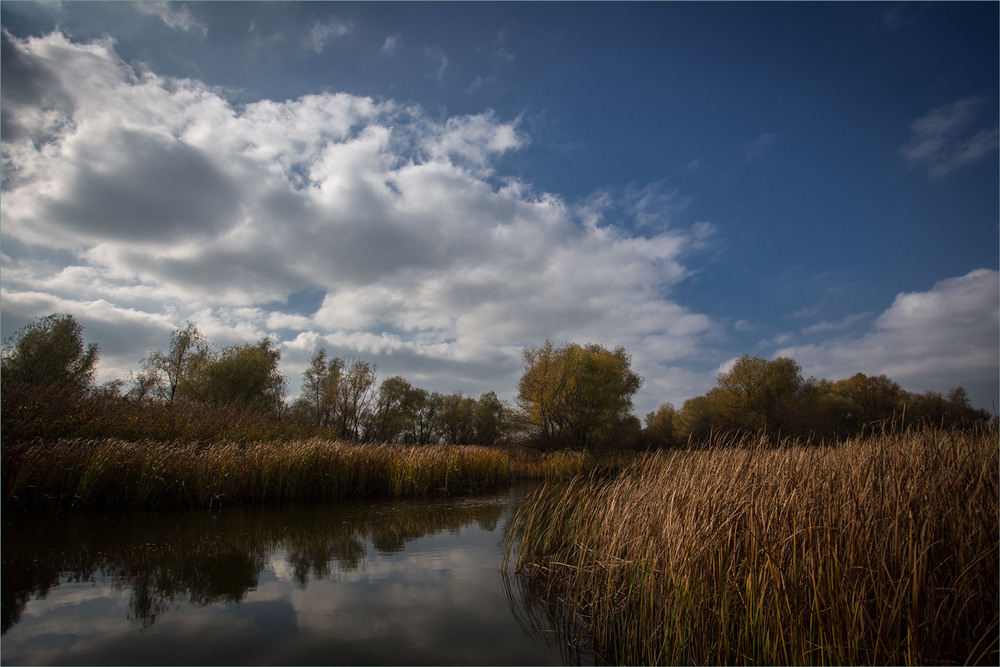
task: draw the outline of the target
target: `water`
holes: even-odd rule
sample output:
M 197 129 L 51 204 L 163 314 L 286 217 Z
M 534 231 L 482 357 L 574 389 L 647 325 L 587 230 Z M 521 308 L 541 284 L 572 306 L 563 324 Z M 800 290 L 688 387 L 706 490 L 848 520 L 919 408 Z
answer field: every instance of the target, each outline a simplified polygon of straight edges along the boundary
M 503 494 L 460 499 L 357 502 L 332 505 L 294 505 L 180 513 L 101 513 L 58 517 L 36 514 L 4 514 L 2 541 L 2 632 L 0 658 L 4 664 L 561 664 L 589 660 L 538 626 L 542 608 L 500 573 L 501 545 L 509 520 L 528 489 L 520 487 Z

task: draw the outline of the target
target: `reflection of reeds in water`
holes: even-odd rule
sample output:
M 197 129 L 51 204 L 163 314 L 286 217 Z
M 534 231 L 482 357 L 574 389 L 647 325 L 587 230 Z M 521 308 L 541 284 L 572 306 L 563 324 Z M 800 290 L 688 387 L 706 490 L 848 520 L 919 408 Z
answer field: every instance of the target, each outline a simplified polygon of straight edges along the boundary
M 359 569 L 367 557 L 365 539 L 379 552 L 396 552 L 405 542 L 440 531 L 456 531 L 467 525 L 496 526 L 506 506 L 502 500 L 492 499 L 479 502 L 416 500 L 369 504 L 344 503 L 334 507 L 310 504 L 253 510 L 231 508 L 221 513 L 165 513 L 150 521 L 148 515 L 90 515 L 50 517 L 29 514 L 4 517 L 3 632 L 16 624 L 28 600 L 44 595 L 61 580 L 86 581 L 100 575 L 110 580 L 115 591 L 130 590 L 130 615 L 144 627 L 150 625 L 177 600 L 199 605 L 241 601 L 258 583 L 258 576 L 279 550 L 292 569 L 292 578 L 304 589 L 311 580 L 327 579 Z
M 543 456 L 517 453 L 505 449 L 473 446 L 406 446 L 387 444 L 353 444 L 320 440 L 298 442 L 213 445 L 178 443 L 63 440 L 43 443 L 3 445 L 3 501 L 7 507 L 41 505 L 60 508 L 103 508 L 118 507 L 151 508 L 194 507 L 215 508 L 227 504 L 315 500 L 334 500 L 381 495 L 395 497 L 454 495 L 499 488 L 518 478 L 575 474 L 594 464 L 591 458 L 581 453 L 554 453 Z
M 998 663 L 998 449 L 996 432 L 956 433 L 934 430 L 857 439 L 831 448 L 796 446 L 775 448 L 745 439 L 705 450 L 653 454 L 640 459 L 615 478 L 579 477 L 566 485 L 549 485 L 520 509 L 506 540 L 506 563 L 552 606 L 556 632 L 579 631 L 576 621 L 584 619 L 586 641 L 608 662 L 657 664 L 752 663 L 917 664 Z

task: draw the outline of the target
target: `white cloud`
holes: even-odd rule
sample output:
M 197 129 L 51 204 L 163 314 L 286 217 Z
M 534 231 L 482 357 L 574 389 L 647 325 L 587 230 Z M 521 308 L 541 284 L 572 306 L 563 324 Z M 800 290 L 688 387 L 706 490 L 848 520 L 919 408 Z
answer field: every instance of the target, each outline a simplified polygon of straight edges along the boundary
M 900 148 L 900 152 L 909 167 L 926 167 L 929 180 L 938 180 L 957 170 L 976 162 L 997 150 L 1000 131 L 997 126 L 989 127 L 978 124 L 977 120 L 986 103 L 982 97 L 971 96 L 934 109 L 911 123 L 909 140 Z
M 438 47 L 424 46 L 424 53 L 430 63 L 433 69 L 431 70 L 430 77 L 441 81 L 443 80 L 449 64 L 449 59 L 442 49 Z
M 834 321 L 823 321 L 803 328 L 801 333 L 808 334 L 825 333 L 847 329 L 868 318 L 872 313 L 864 312 L 846 316 L 840 320 Z
M 1000 321 L 998 317 L 1000 298 L 1000 275 L 996 270 L 978 269 L 965 275 L 940 281 L 927 292 L 899 293 L 890 307 L 875 320 L 872 330 L 860 337 L 839 337 L 817 344 L 788 347 L 777 351 L 777 355 L 790 356 L 800 363 L 807 375 L 839 379 L 861 372 L 871 375 L 886 374 L 908 390 L 921 392 L 929 390 L 943 392 L 960 385 L 966 388 L 977 405 L 987 406 L 997 397 L 997 380 L 1000 373 Z
M 396 34 L 387 37 L 379 51 L 380 55 L 387 57 L 392 57 L 396 55 L 402 46 L 403 39 L 401 35 Z
M 348 22 L 343 22 L 333 17 L 324 22 L 316 21 L 303 37 L 306 43 L 313 50 L 318 53 L 322 52 L 328 43 L 335 38 L 346 36 L 353 31 L 353 25 Z
M 158 18 L 171 29 L 193 33 L 202 38 L 206 38 L 208 30 L 206 26 L 192 16 L 186 4 L 171 2 L 138 2 L 133 4 L 136 10 L 144 14 Z
M 578 206 L 496 172 L 496 157 L 528 145 L 517 118 L 504 121 L 491 111 L 436 120 L 417 107 L 339 93 L 309 95 L 281 102 L 264 100 L 235 108 L 221 93 L 197 81 L 138 72 L 118 58 L 110 43 L 77 44 L 56 33 L 23 41 L 6 36 L 20 76 L 4 77 L 4 125 L 3 162 L 3 319 L 13 327 L 56 310 L 74 313 L 103 347 L 108 368 L 134 368 L 150 347 L 165 347 L 170 329 L 192 319 L 214 343 L 222 345 L 272 336 L 286 355 L 282 367 L 295 388 L 312 348 L 324 344 L 334 354 L 372 358 L 385 374 L 401 374 L 432 389 L 513 392 L 519 371 L 521 347 L 540 345 L 547 339 L 625 346 L 648 383 L 636 403 L 642 408 L 683 397 L 684 373 L 663 368 L 700 355 L 713 327 L 709 318 L 668 300 L 671 287 L 691 274 L 684 257 L 713 233 L 709 224 L 679 230 L 669 218 L 678 205 L 677 195 L 661 185 L 602 196 Z M 272 306 L 307 288 L 326 294 L 316 312 L 287 312 Z M 133 343 L 107 342 L 105 325 L 120 315 L 146 327 Z M 633 235 L 638 218 L 656 223 Z

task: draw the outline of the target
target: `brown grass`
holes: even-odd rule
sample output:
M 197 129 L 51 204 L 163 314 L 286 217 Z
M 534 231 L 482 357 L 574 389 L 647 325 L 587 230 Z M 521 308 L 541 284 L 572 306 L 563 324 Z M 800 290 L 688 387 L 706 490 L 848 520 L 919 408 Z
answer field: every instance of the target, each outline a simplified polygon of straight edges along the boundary
M 522 583 L 548 600 L 560 631 L 578 638 L 581 627 L 596 653 L 608 662 L 626 664 L 998 664 L 998 443 L 996 430 L 972 433 L 929 430 L 851 440 L 837 447 L 773 446 L 744 439 L 703 451 L 676 451 L 643 456 L 613 479 L 579 476 L 567 484 L 548 484 L 520 510 L 507 542 L 507 558 Z
M 309 500 L 332 500 L 370 496 L 416 496 L 465 494 L 503 487 L 514 479 L 567 477 L 597 467 L 597 461 L 581 453 L 552 453 L 522 452 L 496 447 L 441 445 L 409 446 L 390 444 L 357 444 L 316 439 L 288 442 L 215 443 L 66 439 L 2 445 L 3 502 L 5 507 L 90 508 L 132 507 L 137 508 L 214 507 L 231 503 L 239 504 Z

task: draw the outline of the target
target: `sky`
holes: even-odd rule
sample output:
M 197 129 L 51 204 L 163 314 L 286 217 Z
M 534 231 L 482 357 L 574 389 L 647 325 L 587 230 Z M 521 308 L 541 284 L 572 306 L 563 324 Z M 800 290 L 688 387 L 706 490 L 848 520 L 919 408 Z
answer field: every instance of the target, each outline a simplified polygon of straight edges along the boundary
M 40 315 L 71 312 L 101 349 L 98 382 L 126 376 L 153 349 L 167 349 L 171 331 L 193 321 L 216 347 L 272 338 L 293 399 L 314 351 L 374 362 L 381 378 L 399 375 L 428 390 L 515 398 L 524 349 L 571 342 L 625 348 L 644 384 L 634 398 L 636 415 L 707 392 L 740 355 L 791 356 L 809 378 L 886 374 L 908 391 L 944 393 L 961 384 L 977 407 L 1000 407 L 998 96 L 998 3 L 477 3 L 97 2 L 27 3 L 3 1 L 1 46 L 0 327 L 5 338 Z

